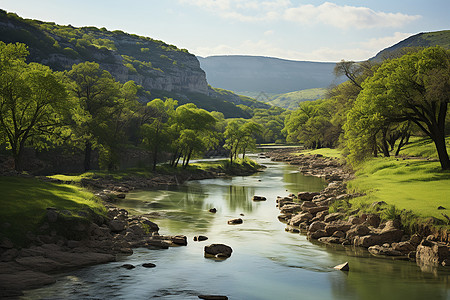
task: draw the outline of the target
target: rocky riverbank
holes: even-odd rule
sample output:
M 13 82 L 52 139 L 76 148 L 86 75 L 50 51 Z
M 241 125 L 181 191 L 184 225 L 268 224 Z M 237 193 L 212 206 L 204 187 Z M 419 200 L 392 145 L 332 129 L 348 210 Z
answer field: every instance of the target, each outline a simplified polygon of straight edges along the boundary
M 70 212 L 52 207 L 48 207 L 46 211 L 46 219 L 34 234 L 30 232 L 27 236 L 29 246 L 21 248 L 5 238 L 0 241 L 0 298 L 9 297 L 13 298 L 22 295 L 24 290 L 36 288 L 55 282 L 59 272 L 91 265 L 115 261 L 120 255 L 129 255 L 133 253 L 133 248 L 144 247 L 151 249 L 166 249 L 170 247 L 187 245 L 187 237 L 182 235 L 172 236 L 162 236 L 158 234 L 159 229 L 158 225 L 151 221 L 156 217 L 152 214 L 145 215 L 129 215 L 127 210 L 117 208 L 114 204 L 117 199 L 125 198 L 129 190 L 178 185 L 188 180 L 196 180 L 229 176 L 220 170 L 204 170 L 199 169 L 182 171 L 175 174 L 157 174 L 151 177 L 135 176 L 131 175 L 118 179 L 111 176 L 95 176 L 91 178 L 81 180 L 80 185 L 93 191 L 103 202 L 107 210 L 106 216 L 101 216 L 89 211 Z M 254 173 L 256 169 L 244 166 L 236 169 L 230 169 L 242 175 L 248 175 Z M 65 184 L 76 184 L 73 182 L 68 182 L 41 176 L 41 180 Z M 11 171 L 7 176 L 22 176 Z
M 54 283 L 56 280 L 55 273 L 90 265 L 114 261 L 121 255 L 130 255 L 134 252 L 131 248 L 144 247 L 151 249 L 166 249 L 170 247 L 187 245 L 187 236 L 162 236 L 158 234 L 159 226 L 150 220 L 151 215 L 130 216 L 126 210 L 116 208 L 113 204 L 105 203 L 108 209 L 107 216 L 88 223 L 84 220 L 65 222 L 65 235 L 61 235 L 57 230 L 51 229 L 49 234 L 30 234 L 31 246 L 20 249 L 16 247 L 8 239 L 3 239 L 0 245 L 0 298 L 21 296 L 23 290 L 40 287 L 44 285 Z M 40 230 L 57 227 L 61 220 L 65 219 L 66 212 L 51 208 L 47 208 L 47 219 Z
M 306 175 L 322 177 L 328 182 L 328 186 L 319 193 L 301 192 L 296 195 L 292 194 L 286 197 L 279 197 L 276 201 L 280 211 L 279 220 L 287 224 L 286 231 L 305 234 L 311 239 L 328 244 L 339 244 L 344 246 L 361 247 L 367 249 L 372 255 L 393 257 L 415 261 L 425 270 L 439 265 L 450 266 L 450 248 L 448 235 L 443 235 L 425 227 L 418 233 L 411 235 L 406 234 L 399 220 L 382 221 L 379 214 L 365 214 L 356 209 L 348 215 L 338 211 L 330 213 L 330 205 L 338 201 L 343 201 L 348 203 L 349 199 L 360 196 L 360 194 L 348 194 L 346 188 L 346 181 L 353 177 L 352 173 L 336 159 L 323 157 L 319 155 L 293 155 L 294 149 L 281 149 L 264 154 L 275 161 L 280 161 L 299 166 L 299 170 Z M 371 205 L 377 208 L 386 203 L 375 202 Z

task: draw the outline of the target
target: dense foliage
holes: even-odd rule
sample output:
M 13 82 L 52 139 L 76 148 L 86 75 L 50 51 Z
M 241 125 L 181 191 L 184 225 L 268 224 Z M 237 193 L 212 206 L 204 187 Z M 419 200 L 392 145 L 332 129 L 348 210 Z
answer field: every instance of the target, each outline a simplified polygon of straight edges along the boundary
M 255 148 L 256 139 L 271 141 L 279 137 L 283 121 L 275 116 L 281 113 L 281 109 L 249 109 L 249 115 L 253 115 L 253 119 L 234 119 L 226 120 L 223 113 L 206 111 L 191 103 L 180 105 L 173 98 L 155 99 L 144 105 L 137 100 L 141 87 L 130 81 L 123 83 L 119 82 L 107 71 L 101 69 L 97 62 L 85 62 L 73 65 L 70 71 L 54 72 L 49 67 L 36 63 L 25 63 L 28 51 L 24 44 L 6 44 L 0 41 L 0 145 L 9 150 L 14 160 L 14 168 L 19 171 L 23 170 L 23 153 L 25 148 L 38 150 L 42 148 L 61 147 L 70 148 L 74 152 L 84 152 L 84 171 L 92 169 L 92 152 L 98 153 L 100 168 L 111 170 L 119 168 L 121 157 L 127 148 L 136 147 L 148 150 L 152 155 L 152 165 L 154 170 L 158 162 L 170 160 L 172 166 L 176 167 L 180 163 L 186 169 L 191 158 L 212 149 L 225 146 L 229 150 L 231 161 Z M 259 123 L 266 123 L 265 130 Z
M 444 137 L 448 131 L 449 117 L 448 108 L 450 89 L 450 51 L 440 47 L 422 48 L 416 47 L 399 51 L 384 63 L 366 62 L 359 63 L 343 61 L 336 65 L 335 70 L 336 75 L 345 75 L 349 80 L 331 89 L 328 93 L 327 98 L 319 101 L 301 103 L 299 108 L 286 117 L 284 130 L 288 142 L 299 142 L 310 148 L 331 147 L 339 146 L 345 149 L 348 161 L 353 164 L 357 164 L 369 156 L 377 156 L 381 153 L 388 158 L 393 150 L 397 156 L 412 134 L 428 136 L 434 143 L 443 169 L 450 169 L 450 163 Z

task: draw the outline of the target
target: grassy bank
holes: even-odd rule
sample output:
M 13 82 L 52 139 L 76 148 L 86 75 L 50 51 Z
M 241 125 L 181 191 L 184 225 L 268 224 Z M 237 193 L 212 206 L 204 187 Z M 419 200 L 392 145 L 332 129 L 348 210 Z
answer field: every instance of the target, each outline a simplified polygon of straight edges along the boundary
M 0 188 L 2 192 L 2 196 L 0 200 L 0 237 L 5 236 L 17 244 L 22 245 L 26 242 L 25 236 L 29 231 L 35 233 L 37 229 L 45 220 L 47 207 L 53 207 L 61 211 L 66 211 L 67 217 L 80 218 L 89 218 L 92 213 L 105 214 L 105 208 L 90 192 L 71 185 L 63 185 L 45 182 L 39 180 L 34 178 L 14 177 L 0 177 Z M 79 213 L 82 211 L 87 212 L 81 217 Z
M 399 153 L 403 156 L 417 158 L 386 158 L 380 157 L 370 159 L 360 164 L 356 171 L 354 180 L 349 181 L 347 185 L 349 192 L 365 193 L 367 195 L 350 200 L 350 206 L 343 202 L 332 205 L 331 211 L 343 210 L 349 212 L 358 209 L 362 212 L 370 213 L 377 212 L 377 207 L 371 204 L 382 201 L 386 203 L 378 207 L 381 211 L 381 216 L 385 219 L 401 218 L 406 226 L 413 227 L 419 223 L 428 223 L 449 228 L 449 222 L 443 214 L 450 216 L 450 171 L 442 171 L 439 163 L 434 145 L 429 139 L 421 138 L 412 138 L 410 143 Z M 342 158 L 340 152 L 335 149 L 319 149 L 310 151 L 300 152 L 304 154 L 320 154 L 324 156 Z M 441 205 L 446 210 L 438 209 Z M 450 137 L 446 141 L 450 144 Z
M 366 193 L 366 196 L 356 198 L 351 201 L 352 209 L 359 208 L 365 211 L 370 211 L 375 209 L 371 206 L 373 202 L 384 201 L 387 205 L 383 207 L 390 210 L 383 215 L 387 218 L 391 218 L 401 214 L 405 220 L 410 225 L 420 220 L 416 218 L 425 219 L 432 217 L 438 219 L 433 223 L 442 224 L 447 224 L 447 220 L 442 213 L 449 215 L 448 211 L 450 208 L 450 171 L 441 171 L 439 162 L 414 159 L 408 160 L 398 160 L 394 158 L 378 158 L 365 162 L 356 173 L 356 178 L 348 183 L 348 189 L 352 192 L 361 192 Z M 438 210 L 439 206 L 445 207 L 448 210 Z M 388 206 L 395 206 L 395 212 L 394 208 Z

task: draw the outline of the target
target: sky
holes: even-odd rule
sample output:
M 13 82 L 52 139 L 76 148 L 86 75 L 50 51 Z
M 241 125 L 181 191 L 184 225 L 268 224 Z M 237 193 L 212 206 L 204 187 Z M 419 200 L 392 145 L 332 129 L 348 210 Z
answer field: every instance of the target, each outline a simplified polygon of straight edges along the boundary
M 357 61 L 365 60 L 374 56 L 381 50 L 417 33 L 450 29 L 450 0 L 352 0 L 344 1 L 332 0 L 326 1 L 304 0 L 111 0 L 0 0 L 0 8 L 9 12 L 13 12 L 24 18 L 53 22 L 61 25 L 105 27 L 109 30 L 119 30 L 164 41 L 202 57 L 217 55 L 243 55 L 266 56 L 299 61 L 312 61 L 335 62 L 343 59 Z

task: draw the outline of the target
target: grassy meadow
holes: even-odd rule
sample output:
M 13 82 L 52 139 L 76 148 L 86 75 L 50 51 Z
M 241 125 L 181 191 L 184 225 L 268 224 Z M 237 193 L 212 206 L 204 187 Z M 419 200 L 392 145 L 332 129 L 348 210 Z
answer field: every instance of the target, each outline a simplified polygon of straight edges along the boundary
M 450 170 L 442 171 L 439 163 L 434 145 L 428 138 L 412 137 L 410 142 L 400 153 L 400 158 L 391 157 L 387 158 L 381 157 L 369 159 L 358 166 L 355 171 L 355 178 L 347 183 L 348 191 L 354 193 L 362 193 L 366 195 L 349 200 L 351 206 L 337 202 L 331 210 L 343 209 L 349 211 L 357 209 L 363 212 L 375 212 L 374 202 L 383 201 L 387 204 L 381 206 L 383 211 L 381 215 L 384 219 L 401 218 L 408 227 L 420 222 L 429 222 L 432 217 L 432 223 L 449 227 L 449 221 L 443 214 L 450 216 Z M 336 149 L 323 148 L 315 150 L 306 150 L 295 154 L 321 154 L 327 157 L 342 158 L 341 152 Z M 450 138 L 447 138 L 448 149 L 450 147 Z M 445 210 L 438 209 L 441 205 Z
M 92 211 L 102 215 L 106 213 L 104 206 L 100 203 L 92 193 L 73 185 L 59 184 L 44 182 L 34 178 L 14 177 L 0 177 L 0 188 L 2 191 L 2 197 L 0 201 L 0 218 L 1 222 L 0 235 L 5 236 L 19 244 L 22 244 L 28 231 L 34 232 L 45 220 L 47 207 L 53 207 L 59 210 L 65 210 L 69 215 L 79 217 L 78 211 Z

